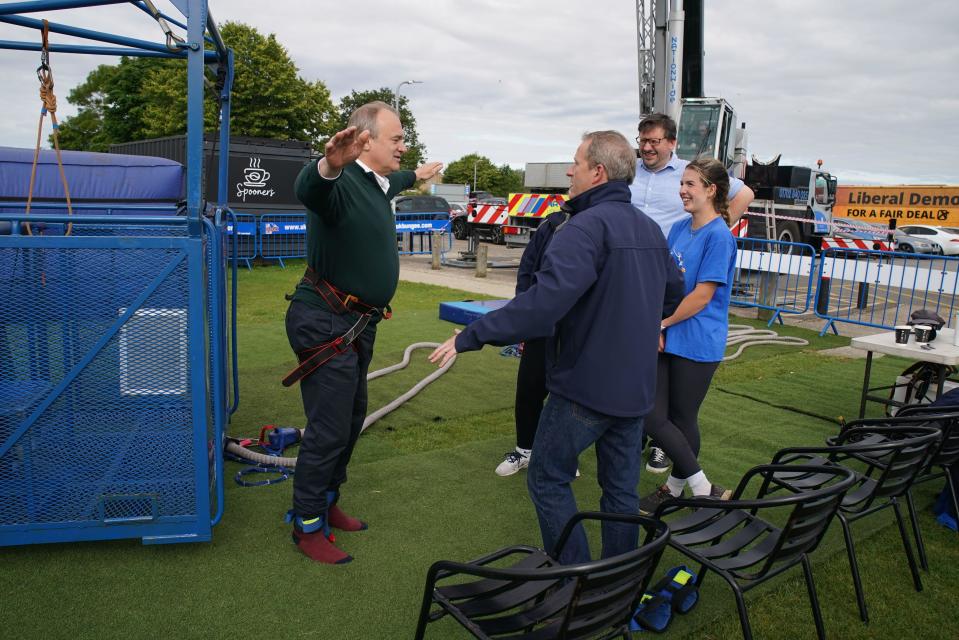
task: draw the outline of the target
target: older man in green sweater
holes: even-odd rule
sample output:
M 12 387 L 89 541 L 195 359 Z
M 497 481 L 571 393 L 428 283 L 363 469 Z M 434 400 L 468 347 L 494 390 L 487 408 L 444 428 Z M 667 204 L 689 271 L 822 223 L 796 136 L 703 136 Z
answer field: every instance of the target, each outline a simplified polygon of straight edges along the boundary
M 293 540 L 303 553 L 317 562 L 341 565 L 353 558 L 335 545 L 329 528 L 351 531 L 367 529 L 366 523 L 347 514 L 339 505 L 340 487 L 346 480 L 346 469 L 366 415 L 367 401 L 366 377 L 373 350 L 378 320 L 388 315 L 388 305 L 397 287 L 399 271 L 395 225 L 389 200 L 419 179 L 429 179 L 441 169 L 441 163 L 427 163 L 413 171 L 399 171 L 401 157 L 406 150 L 402 126 L 396 111 L 384 102 L 372 102 L 357 109 L 351 116 L 347 128 L 333 136 L 326 145 L 324 158 L 306 165 L 296 180 L 296 195 L 307 208 L 307 272 L 294 293 L 285 319 L 289 341 L 301 364 L 283 383 L 288 385 L 299 381 L 307 421 L 294 476 L 293 507 L 287 517 L 293 524 Z

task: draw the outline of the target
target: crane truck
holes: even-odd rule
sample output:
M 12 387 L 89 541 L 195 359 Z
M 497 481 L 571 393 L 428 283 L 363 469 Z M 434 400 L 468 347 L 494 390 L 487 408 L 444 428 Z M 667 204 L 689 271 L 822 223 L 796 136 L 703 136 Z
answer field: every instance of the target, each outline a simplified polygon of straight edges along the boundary
M 636 0 L 639 53 L 640 118 L 654 112 L 667 113 L 678 123 L 676 155 L 689 161 L 702 154 L 721 160 L 732 175 L 743 180 L 757 196 L 735 230 L 739 236 L 812 244 L 817 250 L 824 236 L 829 234 L 838 180 L 820 167 L 814 168 L 779 164 L 779 156 L 766 164 L 753 157 L 751 163 L 746 162 L 747 135 L 744 122 L 738 128 L 735 108 L 724 99 L 705 97 L 703 91 L 703 0 Z

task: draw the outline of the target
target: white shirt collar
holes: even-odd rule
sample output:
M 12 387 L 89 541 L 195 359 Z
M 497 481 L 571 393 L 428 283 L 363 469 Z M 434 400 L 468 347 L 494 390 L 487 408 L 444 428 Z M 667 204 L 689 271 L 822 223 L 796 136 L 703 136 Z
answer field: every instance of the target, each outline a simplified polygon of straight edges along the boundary
M 364 163 L 357 158 L 356 162 L 364 172 L 372 173 L 381 189 L 386 194 L 388 193 L 390 185 L 388 178 L 382 176 L 371 169 Z

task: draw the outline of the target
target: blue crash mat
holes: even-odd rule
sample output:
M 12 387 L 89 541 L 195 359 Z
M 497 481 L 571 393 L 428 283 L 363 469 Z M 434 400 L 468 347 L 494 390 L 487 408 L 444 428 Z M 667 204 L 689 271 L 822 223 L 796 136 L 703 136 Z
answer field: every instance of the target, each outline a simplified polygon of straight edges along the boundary
M 499 300 L 488 300 L 476 301 L 472 300 L 449 302 L 442 302 L 439 306 L 439 318 L 456 324 L 467 325 L 478 318 L 493 310 L 501 308 L 509 302 L 509 300 L 501 299 Z

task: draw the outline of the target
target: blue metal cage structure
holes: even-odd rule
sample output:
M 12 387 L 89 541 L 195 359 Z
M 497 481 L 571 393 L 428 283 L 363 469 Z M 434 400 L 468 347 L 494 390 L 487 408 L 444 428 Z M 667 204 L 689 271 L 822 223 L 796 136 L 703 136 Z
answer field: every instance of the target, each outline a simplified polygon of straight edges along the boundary
M 0 22 L 70 37 L 70 44 L 49 44 L 49 53 L 182 58 L 187 65 L 187 129 L 186 206 L 129 211 L 120 203 L 107 215 L 75 210 L 73 216 L 36 207 L 28 213 L 6 205 L 0 218 L 8 233 L 0 236 L 0 456 L 0 545 L 134 538 L 150 543 L 208 541 L 224 510 L 222 446 L 227 418 L 237 407 L 235 332 L 228 331 L 231 301 L 235 328 L 235 273 L 232 294 L 228 294 L 226 231 L 232 212 L 202 203 L 203 78 L 209 69 L 217 75 L 220 109 L 220 202 L 225 202 L 232 54 L 223 43 L 205 0 L 171 0 L 180 17 L 163 14 L 152 3 L 109 0 L 35 0 L 0 4 Z M 159 25 L 159 43 L 37 19 L 34 15 L 51 10 L 80 10 L 119 3 Z M 40 51 L 40 42 L 0 41 L 0 49 Z M 28 231 L 38 222 L 61 232 L 29 235 Z

